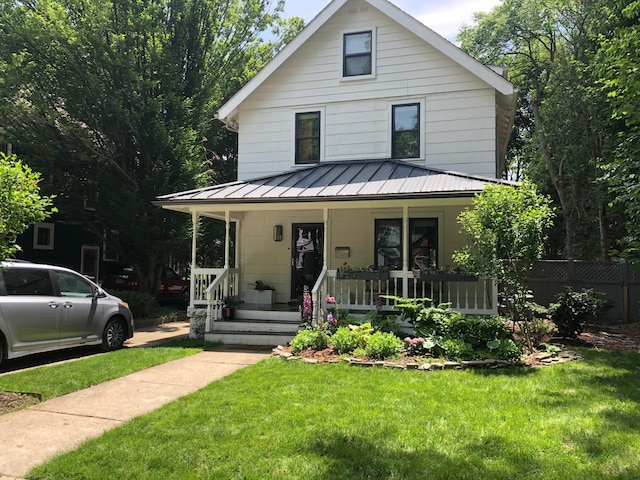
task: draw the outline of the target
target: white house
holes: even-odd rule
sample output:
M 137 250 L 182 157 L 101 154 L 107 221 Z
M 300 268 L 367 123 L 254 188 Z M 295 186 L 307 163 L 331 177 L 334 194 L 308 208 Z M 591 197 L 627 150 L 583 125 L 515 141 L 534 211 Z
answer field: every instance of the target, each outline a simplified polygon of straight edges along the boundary
M 197 245 L 194 239 L 190 316 L 207 319 L 204 328 L 206 338 L 241 343 L 277 343 L 292 338 L 300 318 L 296 305 L 305 284 L 313 291 L 315 316 L 320 314 L 326 294 L 335 296 L 342 307 L 361 311 L 375 307 L 380 294 L 427 297 L 451 302 L 455 308 L 471 312 L 496 312 L 495 286 L 489 281 L 460 282 L 425 276 L 426 271 L 452 265 L 451 254 L 463 244 L 456 217 L 488 183 L 498 183 L 516 106 L 517 91 L 498 68 L 484 66 L 386 0 L 333 0 L 307 27 L 229 101 L 221 107 L 216 117 L 239 136 L 238 182 L 157 197 L 157 205 L 192 215 L 195 235 L 198 217 L 222 218 L 227 226 L 225 269 L 213 269 L 195 263 Z M 221 322 L 221 299 L 232 293 L 245 301 L 243 314 L 232 322 Z M 353 268 L 373 266 L 386 273 L 373 279 L 341 279 L 337 271 L 346 264 Z M 264 294 L 251 290 L 258 279 L 276 288 Z M 230 224 L 236 223 L 235 256 L 230 258 Z M 392 308 L 394 303 L 384 298 L 381 308 Z M 282 312 L 291 304 L 293 313 Z

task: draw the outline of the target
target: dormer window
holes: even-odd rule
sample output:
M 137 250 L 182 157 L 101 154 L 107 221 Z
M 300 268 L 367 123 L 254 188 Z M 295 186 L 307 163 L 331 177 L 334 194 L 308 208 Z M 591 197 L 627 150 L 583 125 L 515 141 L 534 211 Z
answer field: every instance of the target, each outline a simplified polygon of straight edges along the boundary
M 314 164 L 320 161 L 320 111 L 312 112 L 296 113 L 295 136 L 295 164 Z
M 344 34 L 343 41 L 343 77 L 348 77 L 371 76 L 373 73 L 373 32 L 370 30 Z

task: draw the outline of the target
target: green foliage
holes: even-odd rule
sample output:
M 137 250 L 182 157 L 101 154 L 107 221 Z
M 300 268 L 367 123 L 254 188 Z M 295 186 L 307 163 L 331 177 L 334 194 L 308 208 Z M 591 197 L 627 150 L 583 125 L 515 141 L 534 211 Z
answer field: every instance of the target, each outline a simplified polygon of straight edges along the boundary
M 348 327 L 343 326 L 338 328 L 331 337 L 330 342 L 338 354 L 348 354 L 354 351 L 357 346 L 357 342 L 355 334 L 354 335 L 353 330 Z
M 121 290 L 115 291 L 109 291 L 110 294 L 120 298 L 127 303 L 135 319 L 142 319 L 151 317 L 152 313 L 153 313 L 156 302 L 154 295 L 145 292 L 126 290 Z
M 476 272 L 482 277 L 495 279 L 499 282 L 507 300 L 508 314 L 514 323 L 525 319 L 525 306 L 528 290 L 527 280 L 530 270 L 541 257 L 543 252 L 545 229 L 551 226 L 553 214 L 549 199 L 538 193 L 535 185 L 525 180 L 522 184 L 515 186 L 500 185 L 487 187 L 474 197 L 474 208 L 463 211 L 457 218 L 468 241 L 466 246 L 454 253 L 453 257 L 455 261 L 468 271 Z M 533 349 L 532 342 L 528 340 L 529 348 Z
M 352 331 L 356 344 L 356 348 L 365 348 L 367 344 L 369 337 L 373 334 L 374 330 L 370 323 L 365 323 L 358 325 L 350 324 L 348 328 Z
M 0 111 L 3 139 L 19 146 L 31 166 L 43 173 L 43 192 L 56 192 L 59 211 L 101 238 L 108 232 L 119 232 L 106 238 L 110 249 L 138 270 L 140 290 L 154 292 L 165 259 L 189 251 L 191 217 L 156 207 L 151 203 L 158 195 L 233 180 L 234 168 L 225 168 L 236 159 L 233 135 L 218 133 L 225 127 L 213 118 L 216 109 L 254 75 L 302 25 L 295 21 L 278 21 L 284 3 L 255 0 L 161 0 L 156 2 L 107 0 L 54 0 L 30 4 L 0 0 Z M 273 42 L 265 42 L 260 35 L 275 26 L 279 29 Z
M 481 348 L 486 346 L 487 342 L 497 339 L 506 339 L 510 335 L 504 319 L 500 317 L 471 317 L 461 316 L 451 320 L 448 330 L 448 335 L 452 338 L 462 340 L 474 348 Z
M 471 359 L 473 356 L 473 347 L 468 343 L 461 339 L 448 338 L 444 341 L 443 346 L 445 352 L 447 357 L 454 360 L 459 361 Z
M 376 332 L 371 334 L 367 340 L 365 348 L 366 356 L 376 359 L 394 358 L 398 356 L 402 350 L 403 344 L 402 340 L 392 333 L 384 332 Z
M 20 248 L 16 243 L 17 237 L 36 222 L 42 221 L 57 210 L 52 204 L 52 197 L 41 196 L 39 186 L 40 174 L 31 170 L 29 166 L 23 163 L 14 155 L 9 156 L 0 151 L 0 260 L 12 257 Z
M 401 326 L 397 315 L 383 315 L 377 310 L 371 310 L 365 315 L 364 320 L 366 323 L 370 323 L 374 330 L 393 333 L 397 335 L 401 332 Z
M 306 329 L 298 332 L 295 337 L 291 340 L 290 344 L 294 352 L 297 353 L 307 349 L 320 350 L 327 348 L 329 341 L 329 337 L 326 332 L 316 329 Z
M 490 350 L 490 356 L 497 359 L 515 363 L 521 360 L 522 353 L 522 349 L 517 343 L 510 339 L 504 338 L 487 343 L 487 345 Z
M 552 322 L 554 322 L 561 336 L 573 338 L 582 332 L 582 323 L 589 319 L 594 319 L 600 314 L 613 306 L 611 300 L 604 297 L 603 293 L 594 291 L 593 289 L 584 289 L 578 293 L 574 291 L 569 287 L 564 291 L 556 296 L 557 302 L 551 305 L 550 309 Z

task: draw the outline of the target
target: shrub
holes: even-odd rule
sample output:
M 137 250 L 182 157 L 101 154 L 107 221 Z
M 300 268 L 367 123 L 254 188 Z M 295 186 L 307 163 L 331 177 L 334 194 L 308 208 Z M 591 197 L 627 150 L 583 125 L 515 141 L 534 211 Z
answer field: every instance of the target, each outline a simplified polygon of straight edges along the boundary
M 338 354 L 350 354 L 355 349 L 357 345 L 357 341 L 352 329 L 345 327 L 339 327 L 336 331 L 331 338 L 331 343 Z
M 364 321 L 370 323 L 374 330 L 379 331 L 393 333 L 397 335 L 401 332 L 401 326 L 397 315 L 384 315 L 376 310 L 372 310 L 367 313 L 364 318 Z
M 491 351 L 491 356 L 497 359 L 512 362 L 517 362 L 520 360 L 522 353 L 522 347 L 511 339 L 499 339 L 487 343 L 487 345 Z
M 575 292 L 569 286 L 565 291 L 556 296 L 558 302 L 551 305 L 550 309 L 552 322 L 554 322 L 560 335 L 566 337 L 575 337 L 583 331 L 582 323 L 588 319 L 592 319 L 597 317 L 601 313 L 612 307 L 612 302 L 604 297 L 603 293 L 594 291 L 593 289 L 584 289 L 580 292 Z
M 373 332 L 373 328 L 370 323 L 364 323 L 360 325 L 349 324 L 349 328 L 353 333 L 356 343 L 356 348 L 365 348 L 367 344 L 369 338 Z
M 473 357 L 473 346 L 461 339 L 448 338 L 450 339 L 445 340 L 443 345 L 447 358 L 453 359 L 458 361 L 463 360 L 469 359 Z
M 155 297 L 151 294 L 144 292 L 125 290 L 120 290 L 118 291 L 111 291 L 108 293 L 120 298 L 127 303 L 135 319 L 147 318 L 151 317 L 155 304 Z
M 454 318 L 450 323 L 448 331 L 449 337 L 462 340 L 469 344 L 474 348 L 483 348 L 487 342 L 492 340 L 508 338 L 509 332 L 504 320 L 499 317 L 468 317 L 462 316 Z
M 384 332 L 375 332 L 368 338 L 365 349 L 367 357 L 378 359 L 392 358 L 398 356 L 402 350 L 403 344 L 402 340 L 392 333 Z
M 298 353 L 309 348 L 316 350 L 324 350 L 328 345 L 329 338 L 327 334 L 321 330 L 307 329 L 299 331 L 295 337 L 291 340 L 290 344 L 294 352 Z

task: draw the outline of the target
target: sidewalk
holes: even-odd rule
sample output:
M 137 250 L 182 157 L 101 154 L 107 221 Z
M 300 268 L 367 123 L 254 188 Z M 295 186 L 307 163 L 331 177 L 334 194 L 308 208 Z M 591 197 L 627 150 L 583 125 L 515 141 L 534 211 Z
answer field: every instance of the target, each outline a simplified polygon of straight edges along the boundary
M 270 355 L 270 350 L 256 350 L 231 346 L 222 346 L 213 351 L 206 351 L 144 370 L 76 392 L 42 402 L 29 408 L 0 416 L 0 480 L 5 480 L 22 478 L 34 467 L 57 455 L 75 449 L 83 442 L 95 437 L 135 417 L 156 409 L 180 397 L 201 389 L 210 383 L 234 372 L 239 369 L 256 363 Z M 188 335 L 188 322 L 163 324 L 141 329 L 125 345 L 132 347 L 151 345 L 172 338 Z

